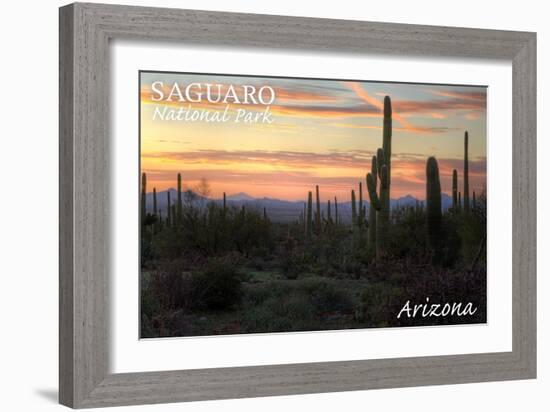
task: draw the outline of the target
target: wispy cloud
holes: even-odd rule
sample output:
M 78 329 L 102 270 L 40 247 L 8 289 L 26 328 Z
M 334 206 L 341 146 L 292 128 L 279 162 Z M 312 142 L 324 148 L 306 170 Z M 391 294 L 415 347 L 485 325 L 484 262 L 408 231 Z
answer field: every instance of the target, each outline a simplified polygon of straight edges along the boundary
M 374 152 L 365 150 L 359 150 L 344 152 L 337 151 L 322 153 L 290 151 L 275 151 L 253 150 L 236 151 L 214 150 L 198 150 L 196 151 L 174 152 L 145 152 L 141 155 L 143 159 L 160 159 L 181 162 L 185 162 L 185 164 L 199 164 L 214 165 L 239 163 L 270 165 L 277 167 L 298 167 L 302 169 L 317 169 L 329 167 L 336 167 L 340 168 L 352 166 L 355 167 L 368 167 Z
M 458 129 L 449 127 L 425 126 L 415 126 L 411 125 L 407 128 L 399 127 L 392 127 L 392 130 L 395 132 L 430 134 L 443 134 L 448 132 L 457 130 Z M 382 126 L 368 125 L 357 124 L 349 123 L 332 123 L 329 125 L 336 127 L 355 129 L 362 129 L 383 130 Z

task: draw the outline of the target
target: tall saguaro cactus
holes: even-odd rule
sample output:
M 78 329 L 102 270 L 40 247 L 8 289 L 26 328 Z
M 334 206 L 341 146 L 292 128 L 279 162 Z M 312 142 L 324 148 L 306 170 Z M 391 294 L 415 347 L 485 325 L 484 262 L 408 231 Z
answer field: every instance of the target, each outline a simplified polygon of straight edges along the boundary
M 146 185 L 147 187 L 146 173 L 142 173 L 141 186 L 141 218 L 142 224 L 145 220 L 146 216 Z
M 170 190 L 168 190 L 167 193 L 167 226 L 171 226 L 172 221 L 171 210 L 172 209 L 171 204 L 171 197 Z
M 329 223 L 332 223 L 331 208 L 331 203 L 330 199 L 328 200 L 327 201 L 327 219 Z
M 337 225 L 339 224 L 339 220 L 338 207 L 337 197 L 335 195 L 334 200 L 335 218 L 335 224 Z
M 469 186 L 469 169 L 468 152 L 469 136 L 466 130 L 464 137 L 464 190 L 463 194 L 464 206 L 465 211 L 468 211 L 470 209 Z
M 352 217 L 352 231 L 355 226 L 357 222 L 357 218 L 356 201 L 355 190 L 352 189 L 351 192 L 351 197 Z
M 321 209 L 320 200 L 319 187 L 320 186 L 316 185 L 316 206 L 315 225 L 315 229 L 318 236 L 321 232 Z
M 178 173 L 177 178 L 177 206 L 176 221 L 179 226 L 180 222 L 181 224 L 183 211 L 182 198 L 182 182 L 181 173 Z
M 153 213 L 156 217 L 157 215 L 157 194 L 155 186 L 153 189 Z
M 426 172 L 426 212 L 427 224 L 428 244 L 432 251 L 436 251 L 439 250 L 441 243 L 442 217 L 441 198 L 441 188 L 438 164 L 434 156 L 427 159 Z
M 376 173 L 369 173 L 367 176 L 367 187 L 369 194 L 370 202 L 376 211 L 377 216 L 375 225 L 376 229 L 376 254 L 379 259 L 385 252 L 387 241 L 387 235 L 389 227 L 390 209 L 391 164 L 392 128 L 392 114 L 391 101 L 389 96 L 385 96 L 384 101 L 383 140 L 383 146 L 377 150 L 377 155 L 372 159 L 376 166 Z M 377 177 L 380 183 L 379 186 L 379 193 L 377 193 Z
M 359 194 L 358 213 L 358 220 L 357 222 L 358 226 L 362 226 L 363 222 L 363 199 L 362 182 L 359 182 Z
M 387 168 L 387 181 L 388 195 L 390 190 L 391 176 L 391 165 L 392 143 L 392 112 L 391 101 L 389 96 L 385 96 L 384 101 L 384 109 L 383 132 L 383 142 L 384 164 Z
M 308 193 L 307 211 L 306 224 L 306 236 L 309 240 L 310 239 L 312 234 L 312 218 L 313 220 L 312 211 L 312 193 L 310 190 Z
M 458 173 L 456 169 L 453 169 L 452 182 L 452 198 L 453 210 L 457 211 L 458 205 Z

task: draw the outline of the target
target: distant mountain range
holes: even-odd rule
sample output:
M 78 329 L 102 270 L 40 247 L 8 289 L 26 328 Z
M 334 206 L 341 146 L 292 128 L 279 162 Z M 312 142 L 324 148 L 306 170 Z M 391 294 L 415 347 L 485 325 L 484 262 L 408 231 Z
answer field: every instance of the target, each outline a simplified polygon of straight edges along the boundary
M 226 200 L 237 201 L 250 201 L 255 200 L 255 198 L 243 192 L 239 192 L 241 193 L 234 194 L 232 195 L 226 196 Z
M 279 222 L 283 223 L 295 221 L 304 209 L 305 201 L 290 201 L 268 198 L 255 198 L 243 192 L 226 196 L 226 201 L 228 206 L 252 208 L 262 212 L 264 207 L 270 219 L 275 222 Z M 170 191 L 171 203 L 173 206 L 177 200 L 177 192 L 174 188 L 157 193 L 157 207 L 161 212 L 164 218 L 166 216 L 167 202 L 167 192 Z M 413 206 L 418 202 L 422 204 L 423 202 L 410 195 L 407 195 L 399 198 L 390 200 L 390 205 L 392 209 L 399 206 Z M 351 201 L 337 203 L 339 215 L 343 222 L 347 222 L 351 221 Z M 222 199 L 208 199 L 200 196 L 193 192 L 184 192 L 182 195 L 184 200 L 189 197 L 189 193 L 194 198 L 194 202 L 200 205 L 212 201 L 222 205 Z M 452 206 L 452 197 L 442 192 L 442 207 L 444 211 Z M 149 192 L 146 196 L 146 206 L 148 211 L 152 211 L 153 207 L 153 194 Z M 325 216 L 327 212 L 327 202 L 321 203 L 321 211 Z M 331 212 L 334 213 L 334 205 L 331 201 Z M 369 203 L 364 201 L 366 207 L 369 208 Z

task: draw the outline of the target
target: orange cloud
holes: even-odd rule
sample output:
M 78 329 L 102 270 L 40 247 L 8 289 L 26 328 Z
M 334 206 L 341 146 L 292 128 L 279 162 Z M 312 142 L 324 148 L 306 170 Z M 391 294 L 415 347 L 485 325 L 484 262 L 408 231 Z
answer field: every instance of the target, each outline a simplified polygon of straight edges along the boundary
M 359 97 L 369 104 L 379 109 L 381 114 L 384 106 L 383 102 L 371 96 L 363 89 L 359 83 L 355 82 L 344 82 L 344 84 L 354 91 Z M 391 116 L 394 118 L 402 125 L 404 129 L 412 129 L 413 127 L 412 125 L 396 112 L 394 104 L 392 107 L 393 111 Z
M 412 125 L 408 128 L 391 127 L 394 132 L 414 133 L 431 134 L 436 134 L 445 133 L 450 131 L 457 130 L 455 128 L 443 127 L 432 127 L 412 126 Z M 349 123 L 332 123 L 329 125 L 336 127 L 348 128 L 355 129 L 365 129 L 382 130 L 382 126 L 366 125 L 360 125 Z
M 486 103 L 486 91 L 468 91 L 446 90 L 431 90 L 431 93 L 435 95 L 446 97 L 456 98 L 461 99 L 472 100 L 481 102 Z

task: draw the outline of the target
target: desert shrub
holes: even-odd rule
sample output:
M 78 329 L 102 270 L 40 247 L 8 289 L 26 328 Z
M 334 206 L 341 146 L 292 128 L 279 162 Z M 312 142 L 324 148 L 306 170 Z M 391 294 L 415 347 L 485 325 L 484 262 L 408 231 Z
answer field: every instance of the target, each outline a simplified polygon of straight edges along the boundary
M 266 262 L 265 261 L 262 257 L 256 256 L 254 256 L 254 257 L 250 259 L 250 266 L 254 268 L 254 269 L 258 271 L 262 271 L 264 270 L 266 266 Z
M 243 286 L 243 300 L 242 305 L 247 308 L 250 307 L 260 305 L 269 298 L 281 298 L 286 295 L 289 294 L 292 288 L 287 282 L 273 281 L 269 282 L 265 282 Z
M 299 275 L 307 270 L 307 265 L 302 256 L 294 253 L 290 253 L 282 257 L 281 262 L 281 269 L 285 277 L 290 280 L 297 279 Z
M 249 308 L 243 316 L 243 325 L 246 330 L 257 332 L 269 332 L 310 330 L 316 328 L 319 322 L 315 312 L 315 308 L 312 304 L 307 295 L 298 291 L 293 291 L 281 296 L 271 296 L 262 301 L 262 303 L 254 307 Z
M 423 209 L 408 206 L 396 208 L 392 211 L 392 223 L 389 228 L 390 234 L 388 237 L 388 254 L 396 258 L 402 258 L 413 259 L 421 262 L 426 255 L 426 236 L 425 213 Z
M 173 310 L 182 306 L 186 296 L 183 295 L 185 278 L 180 261 L 176 261 L 162 262 L 158 265 L 157 269 L 148 273 L 147 279 L 142 279 L 142 285 L 141 296 L 142 304 L 145 309 L 150 311 L 150 316 L 160 312 Z
M 350 257 L 346 257 L 343 262 L 342 268 L 345 273 L 350 275 L 354 278 L 358 279 L 365 274 L 365 267 L 363 263 L 359 260 L 355 258 L 355 255 Z
M 293 286 L 293 292 L 304 294 L 315 309 L 318 314 L 326 312 L 341 311 L 350 310 L 353 306 L 353 301 L 348 292 L 339 286 L 337 280 L 329 280 L 321 278 L 305 278 L 297 281 Z
M 159 232 L 155 234 L 152 244 L 152 249 L 155 257 L 161 259 L 176 259 L 182 256 L 182 242 L 178 232 L 175 231 L 168 227 L 164 227 Z
M 321 313 L 343 311 L 347 311 L 353 309 L 354 305 L 353 301 L 348 293 L 344 290 L 328 283 L 320 283 L 318 288 L 313 291 L 310 296 L 310 300 L 316 309 L 317 313 Z
M 229 308 L 238 303 L 242 295 L 241 276 L 236 269 L 235 258 L 232 254 L 222 258 L 211 259 L 201 265 L 199 269 L 192 267 L 183 260 L 163 261 L 159 263 L 157 268 L 147 274 L 147 279 L 142 279 L 141 297 L 142 313 L 151 318 L 158 314 L 171 312 L 175 310 L 184 309 L 186 313 L 199 310 L 210 309 L 216 310 Z
M 242 325 L 245 330 L 256 332 L 283 331 L 299 331 L 323 329 L 325 324 L 323 317 L 330 313 L 354 310 L 354 301 L 347 291 L 338 286 L 338 282 L 317 278 L 302 278 L 292 282 L 275 281 L 254 285 L 248 285 L 242 305 L 244 309 L 243 314 Z
M 462 241 L 458 229 L 462 223 L 459 219 L 461 216 L 451 213 L 446 213 L 443 217 L 442 235 L 444 240 L 443 244 L 440 250 L 440 255 L 436 261 L 444 267 L 452 267 L 459 263 L 460 263 L 461 257 Z
M 470 266 L 478 252 L 482 240 L 486 234 L 486 222 L 478 215 L 473 211 L 467 215 L 466 213 L 462 214 L 462 221 L 459 229 L 459 233 L 462 245 L 462 255 L 463 261 L 466 266 Z
M 157 315 L 160 311 L 162 309 L 160 303 L 159 299 L 154 294 L 150 287 L 141 287 L 140 306 L 140 310 L 142 319 L 150 319 Z
M 403 289 L 386 282 L 378 282 L 370 285 L 362 291 L 360 298 L 360 320 L 367 323 L 371 326 L 380 327 L 389 326 L 395 322 L 395 318 L 405 301 L 403 300 L 404 296 Z
M 154 255 L 153 251 L 153 247 L 150 241 L 144 236 L 143 236 L 140 243 L 140 251 L 141 267 L 144 268 L 148 266 L 149 262 L 153 259 Z
M 188 283 L 189 291 L 193 298 L 194 308 L 199 309 L 203 308 L 217 310 L 228 309 L 240 302 L 242 295 L 242 288 L 241 277 L 234 266 L 222 259 L 212 259 L 199 271 L 195 271 L 191 276 Z
M 153 326 L 150 318 L 142 313 L 140 321 L 140 337 L 143 338 L 150 338 L 158 336 L 157 332 Z

